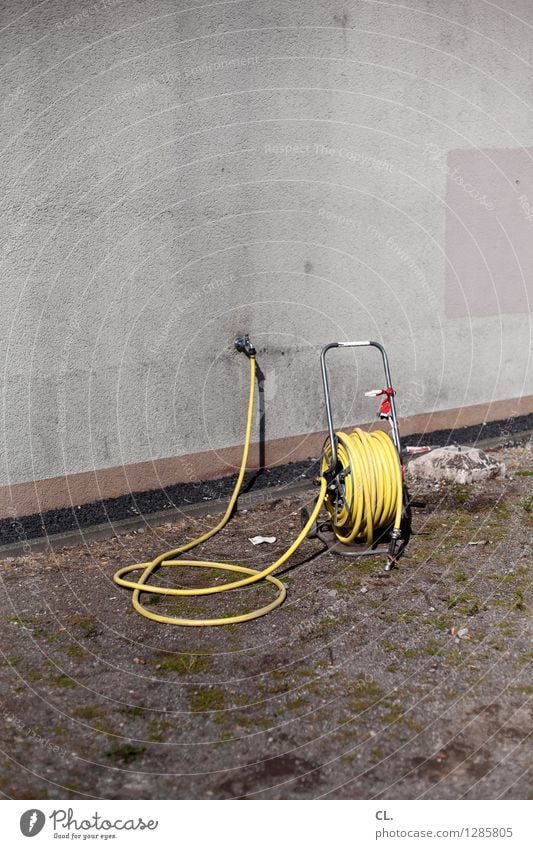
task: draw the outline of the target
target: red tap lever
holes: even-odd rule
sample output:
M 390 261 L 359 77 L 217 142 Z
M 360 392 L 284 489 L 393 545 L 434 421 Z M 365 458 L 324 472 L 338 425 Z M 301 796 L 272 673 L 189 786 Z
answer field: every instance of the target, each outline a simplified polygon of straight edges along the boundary
M 365 397 L 373 397 L 386 396 L 381 403 L 378 415 L 381 419 L 391 419 L 391 405 L 390 400 L 395 394 L 394 390 L 391 386 L 386 388 L 377 390 L 372 390 L 365 392 Z

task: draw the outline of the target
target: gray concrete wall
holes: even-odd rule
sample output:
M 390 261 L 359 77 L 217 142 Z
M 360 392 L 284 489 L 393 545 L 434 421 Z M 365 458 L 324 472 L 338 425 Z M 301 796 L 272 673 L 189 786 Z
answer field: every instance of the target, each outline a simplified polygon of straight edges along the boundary
M 266 376 L 267 440 L 324 428 L 317 359 L 318 348 L 330 339 L 377 338 L 388 346 L 403 416 L 533 394 L 530 351 L 533 202 L 533 9 L 527 0 L 510 0 L 503 10 L 482 0 L 333 3 L 329 0 L 254 2 L 71 2 L 2 2 L 0 41 L 2 61 L 2 202 L 0 334 L 3 394 L 0 482 L 3 486 L 240 444 L 248 374 L 245 362 L 230 349 L 236 332 L 251 332 Z M 381 381 L 368 355 L 345 355 L 333 379 L 341 424 L 368 418 L 372 409 L 361 394 Z M 502 242 L 494 254 L 494 232 Z

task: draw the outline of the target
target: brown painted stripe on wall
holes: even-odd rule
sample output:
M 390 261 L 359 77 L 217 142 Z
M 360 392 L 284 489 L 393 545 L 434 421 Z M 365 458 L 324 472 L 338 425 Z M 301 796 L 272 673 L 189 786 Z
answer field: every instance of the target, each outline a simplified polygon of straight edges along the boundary
M 85 504 L 134 492 L 146 491 L 185 482 L 191 483 L 231 474 L 239 467 L 243 446 L 233 446 L 228 448 L 132 464 L 127 466 L 108 468 L 0 487 L 0 518 L 28 515 L 53 509 Z M 403 418 L 400 423 L 402 436 L 417 433 L 470 426 L 486 421 L 495 421 L 533 412 L 533 395 L 475 405 Z M 265 462 L 269 467 L 319 455 L 325 436 L 325 431 L 268 441 L 265 447 Z M 251 447 L 248 466 L 251 470 L 259 466 L 259 445 L 255 442 Z

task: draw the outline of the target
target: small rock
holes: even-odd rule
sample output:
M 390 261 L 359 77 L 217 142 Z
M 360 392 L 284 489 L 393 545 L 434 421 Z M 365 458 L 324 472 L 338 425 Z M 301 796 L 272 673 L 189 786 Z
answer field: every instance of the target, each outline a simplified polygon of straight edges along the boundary
M 459 643 L 461 639 L 470 639 L 468 627 L 463 627 L 459 629 L 452 627 L 450 634 L 455 637 L 455 643 Z
M 361 586 L 360 592 L 363 593 L 363 594 L 368 592 L 368 588 L 367 586 L 363 586 L 362 588 Z

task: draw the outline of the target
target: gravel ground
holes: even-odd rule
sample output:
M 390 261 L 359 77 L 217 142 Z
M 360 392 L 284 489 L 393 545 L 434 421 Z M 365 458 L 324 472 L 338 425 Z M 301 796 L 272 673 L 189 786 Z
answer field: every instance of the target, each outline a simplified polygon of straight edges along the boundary
M 407 798 L 530 798 L 528 737 L 531 725 L 531 644 L 528 566 L 533 526 L 532 444 L 503 447 L 490 453 L 507 465 L 507 475 L 481 486 L 421 485 L 412 495 L 427 501 L 427 509 L 414 511 L 414 536 L 398 570 L 384 574 L 382 557 L 356 561 L 327 553 L 317 540 L 307 540 L 284 573 L 289 595 L 283 607 L 256 622 L 212 629 L 186 629 L 152 623 L 131 611 L 128 593 L 111 583 L 116 567 L 148 558 L 199 534 L 211 521 L 187 519 L 106 541 L 2 560 L 0 567 L 2 582 L 2 755 L 0 789 L 10 798 Z M 263 565 L 275 558 L 298 532 L 300 510 L 317 492 L 310 492 L 237 513 L 229 527 L 202 549 L 206 556 Z M 266 603 L 272 587 L 250 588 L 226 597 L 148 602 L 154 610 L 194 616 L 236 613 Z M 221 578 L 195 570 L 178 573 L 182 583 Z M 276 544 L 253 547 L 247 538 L 256 534 L 277 536 Z M 176 572 L 159 580 L 178 580 Z

